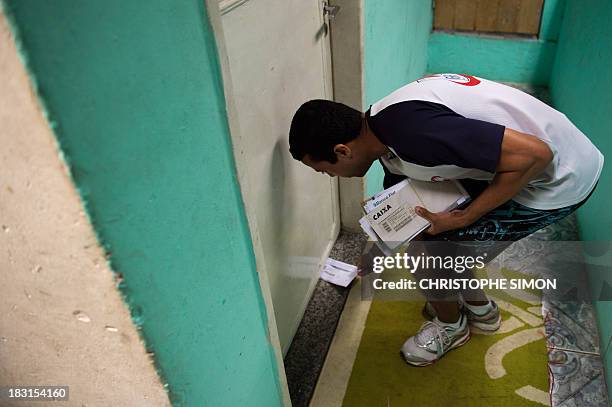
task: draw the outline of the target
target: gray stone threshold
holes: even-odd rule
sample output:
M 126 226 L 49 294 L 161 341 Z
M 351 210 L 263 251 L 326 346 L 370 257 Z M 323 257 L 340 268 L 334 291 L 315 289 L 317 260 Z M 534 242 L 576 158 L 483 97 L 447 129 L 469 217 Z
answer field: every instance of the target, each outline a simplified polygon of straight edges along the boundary
M 293 407 L 307 407 L 311 399 L 339 320 L 352 285 L 346 288 L 333 285 L 323 280 L 319 280 L 314 290 L 303 317 L 284 360 L 289 390 Z M 366 241 L 366 236 L 362 234 L 351 233 L 342 231 L 339 236 L 330 253 L 330 258 L 356 265 L 359 259 Z

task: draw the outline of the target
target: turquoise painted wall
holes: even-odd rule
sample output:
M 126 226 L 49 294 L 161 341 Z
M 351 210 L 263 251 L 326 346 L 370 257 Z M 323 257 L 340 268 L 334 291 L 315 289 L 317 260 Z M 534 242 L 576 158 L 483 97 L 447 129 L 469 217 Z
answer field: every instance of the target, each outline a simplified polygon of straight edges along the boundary
M 109 252 L 113 269 L 124 276 L 122 287 L 136 323 L 140 325 L 148 348 L 155 353 L 155 360 L 176 405 L 201 406 L 281 406 L 280 386 L 273 352 L 268 340 L 266 316 L 254 263 L 254 257 L 234 167 L 215 45 L 203 1 L 152 0 L 147 2 L 58 0 L 53 1 L 15 0 L 5 2 L 5 8 L 17 28 L 22 46 L 58 139 L 99 236 Z
M 468 73 L 494 80 L 511 82 L 528 83 L 536 85 L 547 85 L 554 61 L 559 31 L 561 24 L 565 0 L 545 0 L 538 39 L 513 39 L 483 35 L 433 32 L 429 41 L 429 55 L 427 71 L 431 73 L 451 72 Z
M 591 0 L 586 7 L 585 2 L 577 0 L 568 0 L 565 18 L 560 35 L 557 55 L 551 78 L 550 87 L 552 100 L 555 106 L 565 113 L 572 121 L 588 135 L 603 153 L 608 161 L 601 176 L 597 190 L 593 196 L 578 213 L 582 239 L 611 242 L 612 238 L 612 215 L 609 209 L 612 196 L 612 172 L 609 165 L 612 158 L 612 116 L 609 111 L 612 104 L 612 80 L 610 76 L 610 66 L 612 66 L 612 30 L 609 25 L 612 20 L 612 0 Z M 607 351 L 604 356 L 606 363 L 608 388 L 612 390 L 612 350 L 610 344 L 612 340 L 612 301 L 596 303 L 599 320 L 602 349 Z M 612 285 L 612 276 L 598 275 L 591 275 L 595 295 L 599 294 L 599 289 L 602 279 L 607 279 L 608 284 Z M 609 267 L 612 263 L 612 254 L 596 260 Z
M 371 104 L 396 89 L 424 75 L 427 65 L 427 51 L 429 36 L 432 25 L 432 9 L 430 0 L 388 0 L 382 1 L 364 0 L 365 44 L 364 48 L 365 60 L 365 99 L 366 109 Z M 366 187 L 368 196 L 381 190 L 384 175 L 380 163 L 375 163 L 366 175 Z

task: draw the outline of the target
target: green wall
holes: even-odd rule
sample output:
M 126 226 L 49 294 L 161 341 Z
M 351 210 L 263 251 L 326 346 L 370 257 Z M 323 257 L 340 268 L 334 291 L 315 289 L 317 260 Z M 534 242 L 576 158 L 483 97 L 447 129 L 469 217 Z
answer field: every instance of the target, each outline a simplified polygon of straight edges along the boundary
M 365 60 L 365 98 L 366 108 L 392 91 L 424 75 L 426 70 L 427 62 L 427 47 L 432 24 L 431 0 L 388 0 L 382 1 L 364 0 L 365 44 L 364 48 Z M 368 196 L 382 189 L 383 171 L 379 163 L 375 163 L 368 172 L 366 178 L 366 187 Z
M 427 71 L 431 73 L 451 72 L 462 73 L 468 73 L 494 80 L 510 82 L 527 83 L 535 85 L 546 85 L 549 81 L 550 72 L 553 66 L 565 0 L 545 0 L 538 39 L 510 39 L 506 37 L 496 37 L 488 35 L 463 34 L 436 32 L 432 33 L 429 42 L 429 55 Z
M 267 335 L 267 324 L 250 239 L 233 163 L 215 43 L 202 0 L 102 1 L 62 0 L 49 1 L 17 0 L 5 2 L 5 8 L 17 31 L 31 71 L 62 149 L 100 239 L 111 254 L 111 267 L 125 277 L 121 285 L 135 322 L 141 327 L 147 348 L 155 353 L 155 359 L 176 406 L 276 406 L 282 403 L 276 364 Z
M 612 158 L 612 117 L 610 110 L 612 103 L 612 80 L 609 75 L 612 64 L 612 31 L 609 26 L 612 19 L 612 0 L 592 0 L 587 3 L 577 0 L 568 0 L 565 18 L 560 35 L 557 56 L 551 78 L 550 87 L 552 100 L 555 106 L 566 114 L 597 145 L 608 161 Z M 612 238 L 612 215 L 609 209 L 612 196 L 612 174 L 609 162 L 604 168 L 596 191 L 593 196 L 578 213 L 581 235 L 582 240 L 605 241 L 610 242 Z M 599 320 L 602 349 L 608 352 L 604 355 L 607 369 L 608 388 L 612 390 L 612 350 L 609 345 L 612 340 L 612 301 L 596 303 Z M 612 276 L 592 273 L 591 280 L 597 298 L 601 280 L 606 279 L 612 286 Z M 608 256 L 595 259 L 608 267 L 612 264 L 612 257 L 608 248 Z

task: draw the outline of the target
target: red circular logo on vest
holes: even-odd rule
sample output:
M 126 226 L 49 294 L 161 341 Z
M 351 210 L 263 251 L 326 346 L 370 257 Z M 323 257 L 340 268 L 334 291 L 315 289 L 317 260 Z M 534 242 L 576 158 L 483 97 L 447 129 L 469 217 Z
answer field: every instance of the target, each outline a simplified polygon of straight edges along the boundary
M 480 80 L 470 75 L 462 74 L 442 74 L 443 77 L 448 80 L 455 83 L 466 86 L 475 86 L 481 83 Z
M 447 180 L 443 177 L 439 176 L 432 176 L 431 179 L 432 182 L 442 182 Z

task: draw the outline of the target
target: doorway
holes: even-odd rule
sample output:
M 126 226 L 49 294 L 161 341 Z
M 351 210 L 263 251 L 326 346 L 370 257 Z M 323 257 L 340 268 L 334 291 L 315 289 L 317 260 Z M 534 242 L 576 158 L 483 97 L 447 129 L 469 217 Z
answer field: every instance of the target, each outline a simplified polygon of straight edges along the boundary
M 318 0 L 261 0 L 221 2 L 220 16 L 227 66 L 223 81 L 231 81 L 231 95 L 226 95 L 233 105 L 234 111 L 230 116 L 233 146 L 240 184 L 254 245 L 258 270 L 269 292 L 268 312 L 272 307 L 282 355 L 287 351 L 319 275 L 319 270 L 339 232 L 340 222 L 337 179 L 316 173 L 293 159 L 288 151 L 288 132 L 293 114 L 302 103 L 310 99 L 333 99 L 328 21 L 324 14 L 324 3 Z

